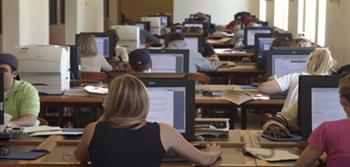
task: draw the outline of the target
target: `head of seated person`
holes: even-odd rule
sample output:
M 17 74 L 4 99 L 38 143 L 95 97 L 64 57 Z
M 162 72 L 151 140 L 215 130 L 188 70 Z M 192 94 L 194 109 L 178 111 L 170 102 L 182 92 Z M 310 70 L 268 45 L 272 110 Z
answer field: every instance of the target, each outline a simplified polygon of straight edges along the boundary
M 182 32 L 184 34 L 196 34 L 194 35 L 199 34 L 203 34 L 203 32 L 204 32 L 202 28 L 198 27 L 183 27 Z
M 98 55 L 98 50 L 95 39 L 93 35 L 89 33 L 81 33 L 79 37 L 78 46 L 79 44 L 80 49 L 80 53 L 81 57 L 90 57 Z
M 166 36 L 165 41 L 166 41 L 166 45 L 168 48 L 175 49 L 182 49 L 187 48 L 187 45 L 186 44 L 184 35 L 181 33 L 174 32 L 170 33 Z
M 336 62 L 333 58 L 328 48 L 317 48 L 311 53 L 310 54 L 307 66 L 307 73 L 311 74 L 312 75 L 330 75 L 335 68 L 336 66 Z
M 344 110 L 347 115 L 348 118 L 350 118 L 350 73 L 348 73 L 348 74 L 342 77 L 339 82 L 339 86 L 340 102 L 343 107 Z
M 276 47 L 291 47 L 291 44 L 289 39 L 281 37 L 277 37 L 279 38 L 274 39 L 271 45 L 271 48 Z
M 310 40 L 302 37 L 298 37 L 298 38 L 293 39 L 291 43 L 292 47 L 311 47 L 313 46 Z
M 146 50 L 142 49 L 137 49 L 129 53 L 129 63 L 131 67 L 134 72 L 150 72 L 152 67 L 152 61 L 150 55 Z

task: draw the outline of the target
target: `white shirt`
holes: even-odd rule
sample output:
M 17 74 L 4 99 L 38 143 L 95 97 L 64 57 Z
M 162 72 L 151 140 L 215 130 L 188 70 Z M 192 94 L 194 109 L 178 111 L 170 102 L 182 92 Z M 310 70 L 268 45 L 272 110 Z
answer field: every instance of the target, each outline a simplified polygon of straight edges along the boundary
M 120 59 L 125 63 L 128 63 L 129 59 L 128 53 L 126 48 L 118 45 L 117 44 L 115 48 L 116 56 L 117 60 L 121 60 Z

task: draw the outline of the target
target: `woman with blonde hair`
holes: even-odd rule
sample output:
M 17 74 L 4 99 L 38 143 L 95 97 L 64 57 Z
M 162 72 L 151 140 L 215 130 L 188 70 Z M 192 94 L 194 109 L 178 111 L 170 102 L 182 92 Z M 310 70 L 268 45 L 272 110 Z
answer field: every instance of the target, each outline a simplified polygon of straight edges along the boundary
M 88 33 L 81 33 L 79 37 L 78 45 L 80 50 L 81 64 L 81 71 L 96 72 L 101 72 L 101 70 L 105 71 L 107 72 L 113 70 L 112 66 L 108 63 L 104 57 L 98 53 L 98 51 L 96 43 L 95 38 L 92 34 Z
M 331 55 L 330 51 L 326 48 L 317 48 L 310 54 L 307 66 L 306 72 L 298 72 L 285 75 L 279 78 L 274 77 L 270 77 L 268 81 L 261 84 L 258 89 L 260 93 L 267 94 L 273 94 L 286 91 L 288 90 L 288 94 L 282 109 L 281 112 L 277 113 L 276 116 L 271 117 L 263 126 L 264 133 L 268 134 L 275 137 L 279 137 L 291 135 L 289 131 L 297 128 L 298 91 L 299 75 L 330 75 L 336 64 Z
M 172 127 L 164 123 L 148 122 L 146 120 L 150 104 L 148 95 L 145 86 L 140 80 L 133 76 L 129 75 L 124 75 L 113 80 L 110 85 L 109 92 L 106 98 L 106 109 L 104 114 L 99 121 L 91 123 L 85 129 L 81 141 L 75 151 L 76 158 L 81 161 L 91 161 L 93 166 L 140 166 L 147 167 L 160 166 L 161 160 L 164 154 L 167 150 L 171 149 L 191 161 L 204 166 L 209 165 L 215 162 L 221 154 L 222 151 L 219 145 L 208 145 L 207 148 L 210 152 L 203 152 L 195 148 L 188 142 Z

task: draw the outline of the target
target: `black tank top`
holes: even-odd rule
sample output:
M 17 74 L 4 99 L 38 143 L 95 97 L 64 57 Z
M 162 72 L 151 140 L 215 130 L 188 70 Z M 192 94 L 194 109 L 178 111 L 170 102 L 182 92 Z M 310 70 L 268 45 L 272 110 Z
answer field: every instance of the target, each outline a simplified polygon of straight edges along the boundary
M 101 122 L 96 125 L 93 137 L 89 146 L 90 157 L 91 157 L 93 167 L 159 167 L 162 158 L 165 152 L 161 142 L 160 135 L 160 126 L 156 123 L 146 123 L 142 128 L 135 130 L 130 129 L 132 128 L 121 129 L 112 127 L 106 122 Z

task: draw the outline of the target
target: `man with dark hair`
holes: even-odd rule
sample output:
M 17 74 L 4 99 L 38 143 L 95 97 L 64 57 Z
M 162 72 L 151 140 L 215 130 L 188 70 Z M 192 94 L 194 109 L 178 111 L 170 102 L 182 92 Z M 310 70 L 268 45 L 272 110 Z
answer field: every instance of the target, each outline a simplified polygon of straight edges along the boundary
M 149 72 L 151 71 L 152 63 L 151 58 L 149 54 L 146 50 L 142 49 L 137 49 L 129 53 L 129 63 L 134 72 Z
M 40 111 L 40 102 L 38 92 L 31 84 L 22 80 L 18 80 L 14 79 L 18 76 L 18 66 L 19 64 L 17 59 L 13 55 L 6 53 L 0 53 L 0 67 L 3 72 L 4 88 L 4 111 L 13 117 L 7 125 L 9 127 L 33 126 L 39 124 L 39 121 L 37 121 L 37 117 Z
M 222 63 L 210 61 L 199 53 L 198 52 L 194 52 L 190 50 L 189 57 L 189 68 L 190 66 L 189 72 L 194 73 L 192 72 L 203 71 L 207 72 L 210 71 L 214 71 L 223 64 L 220 64 Z M 166 40 L 167 42 L 167 49 L 188 49 L 187 45 L 184 39 L 184 36 L 180 33 L 169 33 Z

